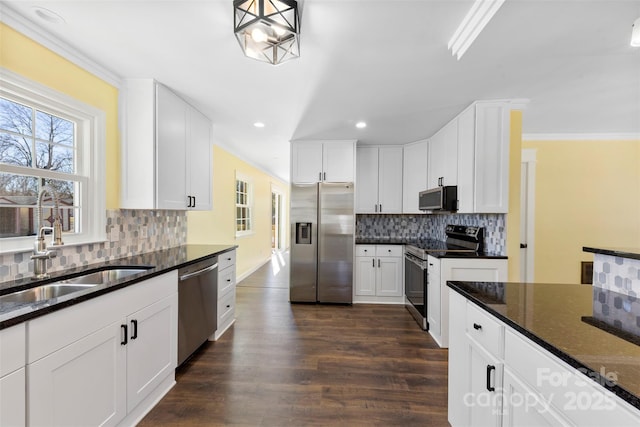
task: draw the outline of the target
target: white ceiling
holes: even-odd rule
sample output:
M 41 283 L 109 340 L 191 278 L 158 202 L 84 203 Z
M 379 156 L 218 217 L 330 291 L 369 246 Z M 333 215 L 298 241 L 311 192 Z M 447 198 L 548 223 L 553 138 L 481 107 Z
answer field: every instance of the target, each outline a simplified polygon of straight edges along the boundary
M 508 0 L 459 62 L 447 51 L 447 43 L 471 5 L 473 0 L 305 0 L 303 7 L 301 30 L 301 58 L 276 67 L 244 57 L 234 36 L 232 0 L 146 0 L 20 1 L 2 3 L 121 77 L 153 77 L 173 88 L 205 112 L 213 121 L 216 142 L 259 167 L 287 180 L 289 175 L 289 141 L 293 139 L 358 139 L 360 144 L 402 144 L 429 137 L 472 101 L 482 99 L 525 98 L 531 100 L 524 114 L 524 133 L 640 133 L 640 48 L 629 47 L 632 22 L 640 16 L 640 0 Z M 63 24 L 52 24 L 35 17 L 33 5 L 45 7 L 65 18 Z M 359 130 L 353 124 L 364 119 L 369 127 Z M 257 130 L 252 123 L 262 120 L 267 126 Z

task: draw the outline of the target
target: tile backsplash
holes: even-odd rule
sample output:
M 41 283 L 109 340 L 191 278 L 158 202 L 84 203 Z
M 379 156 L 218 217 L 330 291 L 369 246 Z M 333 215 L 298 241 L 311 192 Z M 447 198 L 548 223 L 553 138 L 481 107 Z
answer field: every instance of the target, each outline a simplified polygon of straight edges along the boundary
M 609 290 L 635 298 L 640 297 L 640 260 L 630 258 L 613 256 L 602 254 L 594 254 L 593 277 L 593 286 Z
M 445 229 L 446 224 L 477 226 L 485 227 L 485 250 L 500 255 L 506 255 L 506 215 L 502 214 L 437 214 L 433 215 L 423 214 L 357 214 L 356 219 L 356 236 L 362 238 L 375 237 L 418 239 L 424 239 L 428 238 L 442 241 L 446 240 Z
M 106 210 L 106 231 L 107 241 L 99 243 L 59 247 L 57 257 L 47 261 L 47 271 L 52 272 L 152 251 L 178 246 L 186 243 L 187 229 L 186 211 L 160 210 L 121 210 Z M 33 263 L 30 259 L 31 251 L 0 255 L 0 282 L 31 276 L 33 272 Z

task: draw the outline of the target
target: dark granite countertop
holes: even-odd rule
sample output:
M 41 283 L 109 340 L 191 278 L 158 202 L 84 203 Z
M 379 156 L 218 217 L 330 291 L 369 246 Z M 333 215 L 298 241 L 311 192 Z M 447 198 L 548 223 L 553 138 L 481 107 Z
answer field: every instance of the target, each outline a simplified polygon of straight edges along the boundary
M 600 381 L 610 390 L 640 410 L 640 347 L 637 335 L 640 331 L 640 325 L 636 323 L 640 312 L 640 299 L 588 285 L 526 283 L 448 282 L 448 286 L 570 365 L 592 378 L 597 378 L 601 372 L 615 373 L 617 380 L 614 385 L 607 381 Z
M 361 237 L 356 237 L 356 244 L 381 244 L 404 245 L 412 245 L 410 244 L 425 245 L 435 248 L 445 247 L 446 243 L 441 241 L 430 239 L 415 239 L 407 238 L 385 237 Z M 433 251 L 429 251 L 429 254 L 437 258 L 470 258 L 493 259 L 507 259 L 507 256 L 502 255 L 489 252 L 448 252 L 435 250 Z
M 583 247 L 583 251 L 588 252 L 619 257 L 635 259 L 640 260 L 640 248 L 603 248 L 587 247 Z
M 99 263 L 74 268 L 52 273 L 50 278 L 42 280 L 34 280 L 26 278 L 0 283 L 0 295 L 22 290 L 72 277 L 97 271 L 105 267 L 122 266 L 140 266 L 151 267 L 147 271 L 104 284 L 99 285 L 78 294 L 71 294 L 35 303 L 0 303 L 0 330 L 49 313 L 128 286 L 175 269 L 188 265 L 237 248 L 237 245 L 186 245 L 178 247 L 121 258 Z

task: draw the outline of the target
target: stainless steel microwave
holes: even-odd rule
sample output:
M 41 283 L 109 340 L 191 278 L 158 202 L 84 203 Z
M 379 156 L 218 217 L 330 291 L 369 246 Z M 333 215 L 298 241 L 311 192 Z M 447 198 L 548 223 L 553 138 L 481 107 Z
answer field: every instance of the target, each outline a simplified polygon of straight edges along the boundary
M 425 211 L 456 211 L 458 206 L 457 193 L 457 186 L 444 186 L 420 192 L 419 195 L 419 209 Z

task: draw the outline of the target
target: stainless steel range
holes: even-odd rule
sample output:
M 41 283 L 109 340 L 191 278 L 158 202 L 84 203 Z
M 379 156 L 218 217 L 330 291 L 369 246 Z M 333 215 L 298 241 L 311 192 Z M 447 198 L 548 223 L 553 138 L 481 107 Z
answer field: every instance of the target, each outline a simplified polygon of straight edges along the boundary
M 427 298 L 428 268 L 427 255 L 441 256 L 454 252 L 466 252 L 471 253 L 483 251 L 484 231 L 483 227 L 454 225 L 447 225 L 445 230 L 447 238 L 445 242 L 427 239 L 414 242 L 405 246 L 405 306 L 424 330 L 428 330 L 427 313 Z

